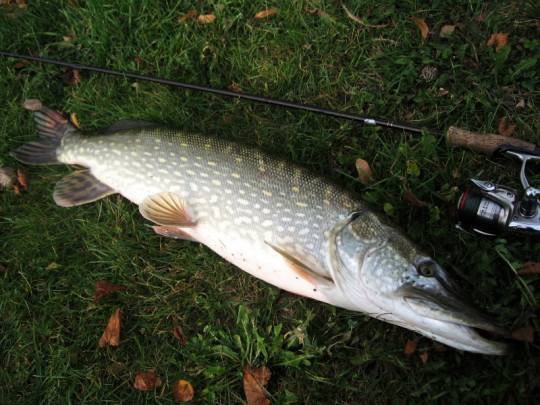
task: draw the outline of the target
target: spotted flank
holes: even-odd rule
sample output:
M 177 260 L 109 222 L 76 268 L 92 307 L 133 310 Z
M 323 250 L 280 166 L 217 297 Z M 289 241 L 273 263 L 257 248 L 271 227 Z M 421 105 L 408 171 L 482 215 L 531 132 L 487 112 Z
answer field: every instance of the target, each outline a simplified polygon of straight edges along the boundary
M 82 166 L 88 169 L 70 174 L 57 183 L 53 196 L 58 206 L 69 207 L 91 202 L 117 192 L 139 206 L 141 216 L 155 224 L 154 231 L 163 237 L 202 243 L 241 269 L 282 289 L 348 309 L 366 313 L 378 319 L 402 326 L 459 349 L 488 354 L 504 354 L 505 344 L 483 338 L 476 329 L 505 333 L 500 327 L 464 302 L 445 271 L 398 230 L 388 224 L 356 195 L 308 170 L 244 144 L 232 142 L 220 137 L 189 133 L 138 120 L 122 120 L 96 135 L 84 135 L 59 113 L 45 107 L 34 115 L 40 138 L 13 151 L 12 156 L 27 164 L 66 164 Z

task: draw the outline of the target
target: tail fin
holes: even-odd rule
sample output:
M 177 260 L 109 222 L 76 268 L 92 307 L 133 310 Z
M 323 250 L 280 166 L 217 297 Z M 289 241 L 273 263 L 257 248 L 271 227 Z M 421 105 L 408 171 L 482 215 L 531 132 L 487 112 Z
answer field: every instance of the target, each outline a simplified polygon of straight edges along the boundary
M 56 151 L 64 136 L 76 133 L 79 130 L 59 113 L 43 105 L 42 109 L 34 112 L 35 123 L 40 136 L 39 140 L 23 145 L 10 153 L 10 155 L 19 161 L 24 163 L 37 165 L 42 164 L 62 164 L 57 158 Z

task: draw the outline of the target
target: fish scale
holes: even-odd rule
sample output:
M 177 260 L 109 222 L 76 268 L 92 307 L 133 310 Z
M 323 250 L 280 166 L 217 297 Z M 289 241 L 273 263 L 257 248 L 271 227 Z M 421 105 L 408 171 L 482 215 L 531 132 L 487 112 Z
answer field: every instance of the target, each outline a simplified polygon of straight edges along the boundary
M 162 236 L 200 242 L 243 270 L 280 288 L 341 307 L 366 313 L 373 317 L 414 330 L 431 338 L 459 349 L 488 354 L 505 354 L 506 344 L 481 337 L 477 329 L 505 333 L 497 324 L 465 302 L 444 270 L 396 228 L 389 225 L 357 196 L 325 178 L 294 164 L 250 146 L 207 135 L 188 133 L 137 120 L 124 120 L 116 123 L 102 133 L 91 136 L 83 135 L 57 112 L 45 107 L 34 114 L 40 138 L 13 151 L 12 157 L 29 164 L 76 164 L 87 168 L 64 177 L 56 184 L 53 198 L 59 206 L 69 207 L 91 202 L 117 192 L 137 205 L 143 217 L 155 223 L 154 230 Z

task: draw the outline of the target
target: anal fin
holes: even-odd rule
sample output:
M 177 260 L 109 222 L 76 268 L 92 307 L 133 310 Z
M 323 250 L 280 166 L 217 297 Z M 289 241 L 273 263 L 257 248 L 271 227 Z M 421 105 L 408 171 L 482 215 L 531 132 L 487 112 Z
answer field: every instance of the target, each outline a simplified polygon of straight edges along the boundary
M 162 192 L 157 194 L 146 197 L 139 206 L 140 213 L 147 219 L 160 225 L 183 227 L 194 227 L 196 224 L 189 214 L 183 199 L 178 194 L 171 192 Z
M 59 206 L 68 207 L 75 206 L 95 201 L 116 192 L 111 188 L 97 179 L 88 171 L 77 171 L 63 178 L 56 184 L 53 196 L 54 200 Z

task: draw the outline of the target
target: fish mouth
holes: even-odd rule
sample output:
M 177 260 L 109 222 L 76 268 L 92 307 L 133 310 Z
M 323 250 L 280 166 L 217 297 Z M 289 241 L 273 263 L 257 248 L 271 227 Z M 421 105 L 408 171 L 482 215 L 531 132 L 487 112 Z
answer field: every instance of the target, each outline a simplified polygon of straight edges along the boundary
M 434 293 L 414 287 L 410 286 L 401 290 L 404 300 L 412 311 L 424 318 L 424 324 L 428 325 L 427 330 L 421 333 L 441 342 L 460 349 L 478 353 L 494 355 L 503 355 L 507 353 L 509 345 L 504 342 L 494 339 L 505 338 L 509 336 L 508 331 L 499 325 L 486 315 L 482 313 L 469 304 L 460 297 L 447 291 Z

